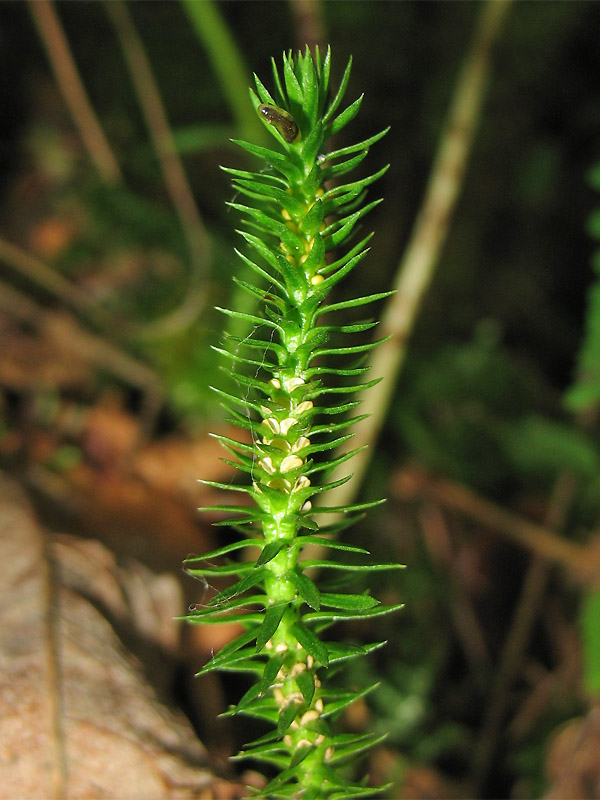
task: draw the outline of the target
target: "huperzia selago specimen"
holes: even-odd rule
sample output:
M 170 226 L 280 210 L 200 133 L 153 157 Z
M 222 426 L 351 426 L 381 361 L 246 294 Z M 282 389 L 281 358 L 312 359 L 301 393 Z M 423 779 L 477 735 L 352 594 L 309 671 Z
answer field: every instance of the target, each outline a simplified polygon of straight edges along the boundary
M 249 476 L 245 485 L 205 482 L 210 486 L 248 494 L 254 505 L 219 505 L 207 510 L 241 515 L 233 525 L 242 539 L 187 562 L 189 572 L 206 580 L 235 575 L 236 581 L 186 618 L 193 623 L 237 622 L 245 631 L 216 654 L 203 670 L 245 671 L 257 680 L 229 713 L 250 715 L 272 723 L 275 729 L 246 746 L 238 758 L 251 758 L 274 766 L 280 771 L 259 796 L 308 799 L 366 797 L 381 790 L 348 779 L 354 760 L 381 739 L 371 735 L 335 733 L 330 725 L 350 703 L 374 689 L 372 685 L 358 691 L 326 685 L 339 665 L 377 649 L 382 643 L 359 645 L 328 641 L 323 634 L 337 621 L 368 618 L 393 612 L 401 606 L 383 606 L 367 593 L 343 593 L 347 579 L 316 587 L 315 572 L 323 576 L 399 568 L 397 564 L 357 563 L 368 551 L 330 538 L 375 503 L 362 503 L 341 508 L 313 507 L 315 497 L 349 479 L 327 483 L 317 479 L 355 454 L 352 450 L 334 458 L 332 453 L 348 440 L 357 401 L 347 398 L 377 382 L 358 382 L 368 368 L 356 364 L 375 343 L 330 342 L 334 336 L 364 332 L 377 323 L 335 324 L 343 310 L 364 306 L 389 294 L 382 293 L 326 304 L 331 289 L 364 259 L 370 235 L 353 244 L 360 220 L 380 201 L 365 203 L 366 188 L 385 172 L 386 167 L 367 177 L 345 183 L 340 180 L 364 159 L 369 149 L 387 130 L 343 149 L 327 150 L 327 143 L 355 117 L 362 97 L 337 113 L 349 81 L 350 61 L 335 95 L 329 95 L 330 56 L 307 51 L 283 56 L 283 82 L 273 61 L 273 95 L 256 77 L 256 93 L 250 92 L 256 110 L 277 143 L 277 151 L 239 141 L 239 145 L 268 166 L 257 173 L 230 169 L 238 201 L 229 204 L 244 216 L 242 235 L 252 255 L 238 253 L 243 263 L 258 277 L 257 285 L 237 277 L 235 281 L 261 305 L 256 314 L 221 308 L 222 313 L 253 326 L 247 337 L 226 336 L 226 349 L 216 348 L 224 357 L 236 391 L 217 390 L 234 423 L 247 433 L 239 439 L 217 436 L 236 460 L 223 459 Z M 304 547 L 315 544 L 345 553 L 343 562 L 328 558 L 301 560 Z M 334 514 L 335 523 L 320 528 L 312 515 Z M 245 548 L 255 555 L 253 562 L 230 555 Z M 226 564 L 214 566 L 214 560 L 227 555 Z M 325 356 L 335 360 L 333 366 L 323 365 Z

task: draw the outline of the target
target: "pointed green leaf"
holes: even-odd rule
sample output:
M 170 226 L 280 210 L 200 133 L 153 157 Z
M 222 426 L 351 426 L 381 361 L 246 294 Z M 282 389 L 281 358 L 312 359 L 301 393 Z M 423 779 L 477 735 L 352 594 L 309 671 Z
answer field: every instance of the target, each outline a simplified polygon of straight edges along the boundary
M 323 222 L 324 217 L 323 204 L 320 200 L 317 200 L 303 218 L 301 226 L 302 232 L 308 237 L 313 237 L 319 230 Z
M 216 310 L 232 318 L 247 321 L 259 326 L 265 326 L 277 330 L 281 333 L 282 331 L 281 326 L 269 320 L 254 315 L 228 309 L 217 306 L 214 306 Z
M 320 67 L 320 72 L 318 69 L 319 79 L 319 109 L 321 112 L 324 108 L 329 86 L 329 82 L 331 62 L 331 48 L 328 46 L 326 54 L 322 64 Z
M 318 513 L 326 513 L 345 514 L 351 512 L 360 511 L 380 505 L 385 502 L 386 502 L 384 498 L 379 500 L 363 503 L 344 506 L 330 507 L 319 507 Z M 393 564 L 388 568 L 402 568 L 404 565 Z
M 307 704 L 310 705 L 314 696 L 315 686 L 314 675 L 310 670 L 306 670 L 295 676 L 295 680 Z
M 361 94 L 359 98 L 351 104 L 331 122 L 328 128 L 328 136 L 335 136 L 339 131 L 355 117 L 359 110 L 364 96 Z
M 256 651 L 259 652 L 272 637 L 278 628 L 288 604 L 281 604 L 269 607 L 266 612 L 256 638 Z
M 261 82 L 258 76 L 254 73 L 253 77 L 254 77 L 256 87 L 258 96 L 261 102 L 268 104 L 277 105 L 271 95 Z
M 367 595 L 349 594 L 321 593 L 321 600 L 323 605 L 334 608 L 354 611 L 371 609 L 379 605 L 379 600 Z
M 295 570 L 288 573 L 286 577 L 293 583 L 302 599 L 312 608 L 316 610 L 320 610 L 320 593 L 313 581 L 311 580 L 299 570 Z
M 329 470 L 344 463 L 368 447 L 368 445 L 364 445 L 354 449 L 339 457 L 317 465 L 309 469 L 305 469 L 305 474 L 309 475 L 320 472 L 320 471 Z
M 271 730 L 262 736 L 244 745 L 244 750 L 249 750 L 250 748 L 259 747 L 264 744 L 275 743 L 279 747 L 283 747 L 282 743 L 278 741 L 279 738 L 276 730 Z
M 312 362 L 313 358 L 315 358 L 326 355 L 344 355 L 367 352 L 377 347 L 386 341 L 388 341 L 390 337 L 386 337 L 375 341 L 357 346 L 353 346 L 333 348 L 318 348 L 314 350 L 310 360 Z
M 264 352 L 271 350 L 283 360 L 285 357 L 285 349 L 280 345 L 271 341 L 264 341 L 254 338 L 242 338 L 233 336 L 226 333 L 227 340 L 236 343 L 241 347 L 246 347 L 252 349 L 260 350 Z
M 230 403 L 233 407 L 237 406 L 246 409 L 251 409 L 259 413 L 261 412 L 260 406 L 246 398 L 240 398 L 211 385 L 209 388 L 218 395 L 223 398 L 227 408 Z M 226 437 L 220 437 L 217 435 L 211 434 L 216 438 L 220 438 L 221 441 L 225 441 Z M 243 449 L 237 441 L 235 446 Z
M 183 618 L 192 623 L 204 623 L 208 617 L 213 617 L 215 622 L 221 621 L 227 623 L 226 613 L 238 608 L 243 608 L 252 605 L 260 605 L 265 607 L 268 601 L 266 595 L 255 595 L 250 597 L 236 597 L 229 601 L 217 604 L 212 603 L 205 607 L 194 611 Z
M 275 104 L 281 106 L 285 105 L 285 96 L 283 88 L 281 82 L 278 69 L 274 58 L 271 59 L 273 78 L 278 102 Z
M 321 269 L 322 274 L 329 274 L 336 271 L 344 266 L 344 265 L 358 254 L 368 252 L 368 245 L 374 234 L 370 233 L 364 237 L 355 245 L 351 249 L 347 251 L 339 258 L 332 262 L 331 262 Z M 320 315 L 319 311 L 316 316 Z
M 241 711 L 246 706 L 247 706 L 257 698 L 259 694 L 259 684 L 255 684 L 250 687 L 238 702 L 235 707 L 235 711 Z
M 261 667 L 254 662 L 249 658 L 249 654 L 255 656 L 255 650 L 253 646 L 252 648 L 243 648 L 237 652 L 229 654 L 221 661 L 216 664 L 212 661 L 205 665 L 198 675 L 202 675 L 214 670 L 241 673 L 250 673 L 256 676 L 260 674 Z
M 318 230 L 313 234 L 312 247 L 303 265 L 303 270 L 308 274 L 312 274 L 322 267 L 325 260 L 325 244 L 321 234 Z
M 280 744 L 277 743 L 273 744 L 269 744 L 259 747 L 245 750 L 234 756 L 230 756 L 231 760 L 236 761 L 246 759 L 252 759 L 256 761 L 274 765 L 281 769 L 289 764 L 289 756 L 287 753 L 287 749 Z M 249 798 L 255 795 L 248 795 Z
M 298 623 L 292 626 L 291 631 L 303 648 L 319 663 L 324 666 L 328 666 L 329 660 L 327 648 L 313 632 L 301 623 Z
M 282 709 L 279 715 L 277 723 L 277 730 L 280 737 L 282 737 L 296 717 L 297 711 L 298 709 L 294 703 L 290 703 Z
M 288 185 L 288 182 L 284 179 L 269 173 L 261 172 L 251 172 L 249 171 L 236 169 L 221 165 L 220 169 L 226 173 L 235 177 L 252 180 L 257 180 L 269 184 L 278 186 L 285 189 Z
M 324 123 L 328 122 L 339 106 L 345 94 L 348 85 L 352 63 L 352 56 L 350 56 L 341 81 L 337 91 L 334 97 L 328 107 L 323 119 Z
M 302 157 L 305 164 L 311 164 L 317 159 L 318 155 L 322 148 L 325 137 L 325 132 L 321 121 L 317 121 L 312 126 L 309 133 L 301 146 Z
M 183 564 L 189 564 L 213 559 L 226 554 L 230 552 L 248 547 L 261 547 L 263 543 L 263 539 L 249 539 L 242 541 L 234 542 L 200 556 L 190 556 L 184 560 Z
M 194 575 L 209 577 L 222 577 L 232 575 L 236 575 L 245 574 L 249 568 L 252 569 L 253 565 L 240 564 L 232 562 L 230 562 L 221 566 L 208 566 L 200 568 L 190 569 L 189 572 Z
M 363 619 L 382 616 L 395 612 L 403 608 L 405 604 L 397 604 L 389 606 L 380 606 L 376 608 L 358 608 L 354 610 L 322 611 L 306 614 L 303 619 L 307 622 L 326 622 L 331 623 L 358 618 Z
M 266 360 L 259 361 L 241 356 L 237 354 L 232 354 L 226 350 L 213 345 L 211 345 L 211 349 L 216 352 L 235 363 L 239 363 L 273 372 L 278 366 Z M 243 424 L 247 422 L 243 417 L 235 423 L 238 424 L 240 420 Z
M 314 290 L 314 294 L 320 296 L 325 297 L 333 286 L 337 283 L 355 267 L 365 256 L 370 251 L 367 249 L 359 253 L 351 259 L 346 262 L 342 267 L 318 284 Z M 338 236 L 339 232 L 327 237 L 327 249 L 330 249 L 330 245 L 336 236 L 336 247 L 340 240 Z M 349 223 L 351 229 L 354 223 Z M 346 227 L 341 230 L 346 231 Z
M 234 139 L 230 140 L 241 147 L 248 152 L 266 161 L 287 178 L 295 183 L 301 182 L 302 177 L 300 170 L 291 163 L 288 158 L 270 149 L 248 143 L 241 140 Z
M 377 682 L 360 691 L 352 692 L 336 692 L 337 699 L 330 703 L 326 703 L 322 716 L 325 718 L 333 715 L 337 715 L 343 710 L 358 700 L 365 697 L 381 685 Z
M 302 543 L 309 543 L 319 545 L 319 546 L 343 551 L 369 555 L 369 551 L 359 547 L 341 542 L 329 539 L 324 536 L 303 535 L 301 539 Z M 317 514 L 321 509 L 316 509 Z M 348 527 L 345 524 L 344 527 Z
M 342 663 L 367 654 L 373 650 L 383 646 L 385 642 L 379 643 L 376 645 L 369 645 L 363 646 L 333 642 L 327 642 L 326 645 L 329 655 L 330 664 Z
M 392 563 L 354 564 L 342 563 L 325 560 L 308 560 L 303 562 L 303 566 L 308 569 L 310 567 L 315 567 L 346 571 L 350 572 L 371 571 L 386 571 L 404 568 L 405 565 Z M 318 508 L 319 514 L 325 509 Z
M 245 493 L 251 493 L 251 489 L 249 487 L 235 484 L 227 484 L 219 482 L 206 480 L 202 479 L 198 479 L 198 482 L 204 485 L 224 490 Z
M 271 284 L 283 295 L 286 296 L 286 290 L 284 285 L 280 281 L 250 259 L 237 249 L 235 249 L 235 252 L 245 264 Z
M 326 243 L 327 251 L 339 246 L 347 239 L 359 220 L 383 201 L 380 198 L 364 206 L 354 213 L 342 218 L 326 228 L 322 233 L 326 238 Z M 331 277 L 327 279 L 331 285 L 339 280 L 342 276 L 346 275 L 349 269 L 344 268 L 339 270 Z M 354 260 L 352 266 L 356 265 L 360 259 Z M 319 290 L 324 288 L 319 284 Z M 332 281 L 334 276 L 336 276 L 336 280 Z M 333 232 L 328 232 L 334 228 Z
M 293 69 L 293 61 L 290 55 L 289 59 L 284 53 L 283 64 L 283 68 L 285 87 L 290 103 L 292 114 L 301 108 L 303 104 L 303 95 L 302 90 Z
M 309 369 L 304 372 L 308 380 L 309 379 L 314 376 L 326 375 L 341 376 L 352 376 L 364 374 L 370 370 L 371 366 L 356 368 L 352 368 L 346 369 L 320 366 L 318 367 Z
M 256 563 L 257 567 L 267 563 L 277 556 L 282 549 L 288 546 L 288 542 L 280 539 L 279 541 L 271 542 L 265 545 Z
M 369 417 L 369 414 L 362 414 L 334 424 L 330 423 L 326 425 L 316 425 L 311 428 L 311 436 L 318 435 L 324 433 L 337 434 L 338 432 L 354 425 Z
M 219 651 L 217 655 L 213 655 L 210 662 L 205 666 L 201 672 L 208 671 L 210 664 L 210 669 L 216 668 L 222 663 L 226 661 L 228 657 L 245 646 L 256 638 L 256 631 L 248 631 L 226 645 Z
M 265 666 L 259 685 L 259 695 L 262 696 L 269 690 L 275 680 L 282 665 L 282 659 L 275 657 L 270 657 Z
M 286 209 L 293 218 L 300 218 L 306 213 L 304 204 L 284 190 L 278 187 L 252 180 L 244 179 L 235 179 L 234 186 L 240 190 L 245 189 L 250 190 L 250 196 L 263 197 L 270 198 L 277 201 L 281 207 Z
M 267 570 L 263 567 L 257 569 L 250 564 L 250 569 L 245 578 L 240 581 L 237 592 L 242 593 L 255 586 L 261 584 L 267 574 Z
M 389 126 L 367 139 L 350 146 L 345 147 L 328 153 L 324 155 L 323 160 L 325 162 L 354 153 L 358 151 L 368 149 L 373 144 L 383 137 L 390 130 Z
M 334 747 L 335 751 L 333 756 L 329 760 L 329 764 L 342 764 L 354 758 L 359 754 L 364 752 L 384 742 L 388 736 L 388 732 L 378 736 L 371 734 L 360 736 L 352 736 L 352 739 L 343 744 L 338 742 Z
M 342 310 L 367 304 L 391 296 L 395 291 L 388 291 L 365 296 L 351 300 L 328 305 L 320 308 L 318 312 L 319 316 L 325 313 L 329 313 L 333 311 Z
M 294 752 L 290 763 L 290 767 L 293 768 L 300 764 L 310 753 L 314 751 L 316 745 L 305 745 L 297 748 Z
M 231 448 L 245 452 L 253 453 L 253 447 L 246 442 L 241 442 L 237 440 L 231 438 L 222 434 L 210 433 L 209 435 L 213 438 L 224 444 L 231 446 Z
M 357 166 L 361 163 L 368 154 L 368 150 L 363 150 L 357 155 L 335 164 L 330 164 L 329 166 L 321 167 L 324 179 L 327 180 L 338 177 L 352 171 Z

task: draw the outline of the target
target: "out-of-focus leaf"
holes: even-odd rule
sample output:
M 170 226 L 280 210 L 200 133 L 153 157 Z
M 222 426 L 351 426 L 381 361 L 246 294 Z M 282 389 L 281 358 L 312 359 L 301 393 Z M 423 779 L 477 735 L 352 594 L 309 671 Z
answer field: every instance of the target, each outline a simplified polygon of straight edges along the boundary
M 592 477 L 597 473 L 599 466 L 598 454 L 583 432 L 568 424 L 545 419 L 540 416 L 529 416 L 507 427 L 501 440 L 505 451 L 518 470 L 531 476 L 551 476 L 566 469 L 586 477 Z
M 583 679 L 586 690 L 592 695 L 600 694 L 600 590 L 589 591 L 584 597 L 580 617 L 580 623 L 582 636 L 583 656 Z
M 221 149 L 229 143 L 229 139 L 234 135 L 234 130 L 230 126 L 208 125 L 191 125 L 173 131 L 173 138 L 177 151 L 182 154 L 196 153 L 216 147 Z

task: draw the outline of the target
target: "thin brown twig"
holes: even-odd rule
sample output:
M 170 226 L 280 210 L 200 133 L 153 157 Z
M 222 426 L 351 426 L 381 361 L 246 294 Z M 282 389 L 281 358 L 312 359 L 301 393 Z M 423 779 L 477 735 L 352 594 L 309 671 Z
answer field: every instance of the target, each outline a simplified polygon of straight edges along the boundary
M 429 552 L 442 570 L 447 570 L 451 583 L 451 594 L 449 605 L 449 610 L 453 624 L 475 683 L 483 688 L 483 675 L 489 671 L 491 662 L 489 651 L 481 624 L 459 573 L 457 548 L 453 544 L 449 529 L 439 504 L 431 502 L 424 504 L 418 516 L 420 527 L 423 532 Z
M 506 734 L 517 747 L 543 716 L 553 696 L 568 692 L 570 696 L 581 695 L 582 654 L 578 631 L 571 628 L 567 641 L 567 648 L 561 650 L 556 667 L 551 671 L 541 669 L 539 664 L 529 664 L 521 673 L 531 690 L 506 726 Z M 550 624 L 555 632 L 557 619 L 550 604 L 546 604 L 544 610 L 544 628 L 548 628 L 548 615 L 552 616 Z
M 127 5 L 120 0 L 111 0 L 104 5 L 114 26 L 161 168 L 166 186 L 188 244 L 191 261 L 191 283 L 185 299 L 181 306 L 168 316 L 146 328 L 144 334 L 153 336 L 171 333 L 186 327 L 198 317 L 205 303 L 206 291 L 203 281 L 206 270 L 208 247 L 208 237 L 179 156 L 150 62 Z
M 394 482 L 394 488 L 400 497 L 407 499 L 421 495 L 432 497 L 446 507 L 454 510 L 505 536 L 535 554 L 550 562 L 555 563 L 568 570 L 576 580 L 587 583 L 597 574 L 600 566 L 600 553 L 596 553 L 593 541 L 590 546 L 582 546 L 564 539 L 553 532 L 547 526 L 525 520 L 517 514 L 508 511 L 491 502 L 480 497 L 474 492 L 461 485 L 445 479 L 435 479 L 413 471 L 403 470 Z
M 483 784 L 489 771 L 496 749 L 500 732 L 510 700 L 509 692 L 522 666 L 524 654 L 543 600 L 551 571 L 550 564 L 539 555 L 534 555 L 527 571 L 510 628 L 502 649 L 493 687 L 488 702 L 481 731 L 478 737 L 471 772 L 472 791 L 474 796 L 480 796 Z M 572 474 L 565 473 L 557 477 L 545 518 L 545 524 L 554 531 L 562 528 L 572 502 L 577 482 Z
M 383 337 L 391 337 L 374 350 L 370 360 L 371 374 L 386 378 L 367 392 L 361 410 L 370 416 L 355 426 L 353 448 L 376 443 L 395 389 L 396 382 L 407 352 L 407 342 L 442 249 L 463 180 L 476 129 L 481 113 L 485 90 L 491 67 L 491 52 L 509 8 L 511 0 L 488 0 L 484 7 L 470 48 L 460 74 L 423 202 L 407 248 L 399 266 L 394 286 L 395 292 L 387 303 L 379 330 Z M 372 446 L 357 454 L 353 460 L 353 479 L 327 493 L 328 503 L 335 506 L 347 505 L 359 489 L 373 451 Z M 331 481 L 341 478 L 345 472 L 335 471 Z
M 45 337 L 56 342 L 61 349 L 97 366 L 120 379 L 128 385 L 140 388 L 151 394 L 162 397 L 163 392 L 158 378 L 152 369 L 103 339 L 84 330 L 74 318 L 48 311 L 29 297 L 7 284 L 0 281 L 0 310 L 11 317 L 32 327 Z
M 88 97 L 80 77 L 66 37 L 52 0 L 29 0 L 29 9 L 46 51 L 57 82 L 90 158 L 104 181 L 108 183 L 117 183 L 122 181 L 122 175 L 116 158 L 103 131 Z
M 66 279 L 42 261 L 13 244 L 0 237 L 0 260 L 14 270 L 51 294 L 83 317 L 105 329 L 114 330 L 115 320 L 97 304 L 93 297 Z

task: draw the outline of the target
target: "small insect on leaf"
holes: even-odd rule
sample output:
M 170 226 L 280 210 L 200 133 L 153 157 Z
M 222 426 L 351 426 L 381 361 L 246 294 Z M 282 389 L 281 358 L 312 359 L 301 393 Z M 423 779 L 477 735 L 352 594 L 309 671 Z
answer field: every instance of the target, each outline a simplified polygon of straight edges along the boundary
M 291 115 L 286 111 L 273 105 L 267 104 L 263 104 L 258 107 L 258 112 L 267 123 L 274 126 L 286 142 L 291 143 L 299 141 L 301 137 L 299 126 Z

